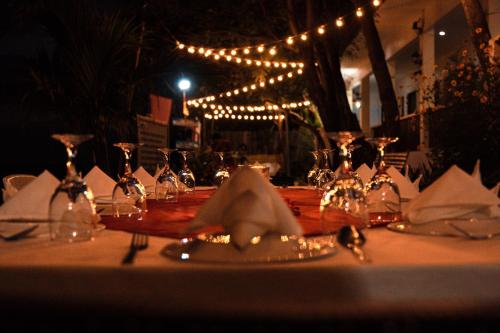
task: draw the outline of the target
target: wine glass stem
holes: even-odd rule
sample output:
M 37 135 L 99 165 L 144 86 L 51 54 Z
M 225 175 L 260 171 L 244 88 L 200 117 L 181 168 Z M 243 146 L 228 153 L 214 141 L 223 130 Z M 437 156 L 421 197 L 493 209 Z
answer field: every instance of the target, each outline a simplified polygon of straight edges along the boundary
M 183 152 L 182 154 L 183 158 L 183 170 L 187 170 L 188 169 L 187 162 L 187 158 L 186 153 Z
M 329 168 L 328 161 L 328 155 L 327 151 L 324 151 L 322 152 L 323 154 L 322 169 L 327 169 Z
M 124 151 L 125 159 L 125 167 L 124 174 L 127 175 L 132 175 L 132 169 L 130 163 L 130 161 L 132 153 L 128 151 Z
M 386 167 L 384 159 L 385 152 L 384 151 L 385 146 L 379 146 L 378 149 L 380 157 L 379 166 L 379 170 L 385 170 Z
M 76 147 L 71 145 L 67 145 L 66 148 L 68 156 L 68 160 L 66 164 L 67 168 L 67 178 L 72 178 L 77 176 L 76 168 L 75 167 L 74 162 L 76 157 L 77 151 Z
M 345 145 L 341 146 L 340 155 L 342 159 L 342 169 L 343 173 L 347 174 L 350 170 L 350 164 L 349 153 Z

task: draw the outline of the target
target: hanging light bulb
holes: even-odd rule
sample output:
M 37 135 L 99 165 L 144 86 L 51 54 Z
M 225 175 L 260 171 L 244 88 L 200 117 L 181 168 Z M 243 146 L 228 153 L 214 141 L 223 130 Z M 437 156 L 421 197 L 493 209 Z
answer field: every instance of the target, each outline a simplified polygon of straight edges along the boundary
M 262 64 L 262 62 L 258 60 L 256 60 L 255 63 L 257 66 L 261 66 Z
M 363 9 L 360 7 L 358 7 L 356 11 L 356 16 L 358 17 L 362 17 L 364 13 L 363 14 Z
M 237 54 L 237 50 L 235 49 L 234 48 L 231 52 L 231 55 L 235 56 Z
M 215 54 L 214 57 L 215 60 L 219 60 L 220 59 L 220 55 L 219 54 Z
M 236 61 L 238 64 L 242 62 L 242 59 L 240 58 L 236 58 Z
M 188 52 L 192 54 L 193 53 L 195 53 L 195 48 L 193 47 L 189 47 L 188 50 Z
M 179 43 L 178 46 L 179 49 L 184 49 L 185 47 L 185 45 L 181 43 Z
M 221 56 L 225 55 L 225 50 L 224 49 L 219 51 L 219 55 Z
M 269 54 L 272 56 L 276 55 L 277 52 L 275 48 L 274 47 L 269 50 Z
M 248 59 L 247 58 L 246 63 L 247 65 L 251 65 L 252 64 L 252 60 Z
M 372 4 L 374 5 L 372 6 L 378 7 L 381 3 L 381 1 L 379 0 L 373 0 Z
M 300 37 L 301 40 L 303 41 L 307 41 L 308 37 L 306 33 L 303 33 Z
M 345 24 L 344 23 L 343 18 L 339 17 L 341 18 L 337 18 L 336 21 L 336 26 L 340 28 L 341 27 Z
M 245 48 L 243 52 L 245 53 L 243 54 L 249 54 L 250 52 L 251 51 L 247 48 Z
M 198 50 L 199 55 L 200 54 L 203 54 L 205 51 L 206 50 L 202 47 L 201 46 Z
M 227 61 L 231 61 L 232 59 L 233 58 L 229 55 L 228 55 L 225 57 Z
M 319 26 L 317 30 L 318 34 L 323 35 L 325 32 L 325 27 L 323 26 Z
M 294 43 L 293 37 L 289 37 L 286 39 L 286 43 L 289 45 L 295 44 Z
M 261 46 L 258 46 L 257 50 L 259 53 L 263 53 L 265 49 L 263 45 L 259 45 Z

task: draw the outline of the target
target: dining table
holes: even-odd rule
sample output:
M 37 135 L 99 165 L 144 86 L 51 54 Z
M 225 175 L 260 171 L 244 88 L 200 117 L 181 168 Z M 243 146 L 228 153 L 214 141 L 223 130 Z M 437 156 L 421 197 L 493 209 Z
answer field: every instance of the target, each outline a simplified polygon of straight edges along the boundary
M 141 232 L 141 226 L 135 229 L 124 221 L 103 218 L 106 229 L 99 231 L 91 241 L 68 243 L 51 241 L 42 224 L 37 233 L 14 241 L 0 241 L 0 311 L 17 314 L 19 310 L 36 312 L 44 308 L 48 314 L 58 311 L 76 313 L 82 309 L 92 309 L 94 314 L 124 316 L 142 316 L 150 318 L 173 318 L 180 320 L 210 318 L 252 320 L 321 322 L 331 320 L 349 320 L 353 322 L 383 318 L 426 318 L 473 319 L 482 318 L 497 323 L 500 316 L 500 237 L 484 240 L 473 240 L 463 237 L 447 237 L 398 233 L 381 226 L 362 230 L 367 240 L 363 248 L 372 261 L 363 264 L 347 249 L 337 245 L 334 254 L 311 260 L 262 263 L 204 263 L 170 259 L 164 255 L 165 248 L 179 241 L 183 233 L 175 234 L 164 228 L 150 229 L 148 247 L 138 252 L 133 265 L 122 265 L 122 259 L 129 249 L 132 232 Z M 299 206 L 299 215 L 304 213 L 300 200 L 289 200 L 291 206 Z M 311 203 L 320 201 L 312 190 L 307 195 Z M 183 221 L 189 221 L 190 214 L 196 214 L 192 206 Z

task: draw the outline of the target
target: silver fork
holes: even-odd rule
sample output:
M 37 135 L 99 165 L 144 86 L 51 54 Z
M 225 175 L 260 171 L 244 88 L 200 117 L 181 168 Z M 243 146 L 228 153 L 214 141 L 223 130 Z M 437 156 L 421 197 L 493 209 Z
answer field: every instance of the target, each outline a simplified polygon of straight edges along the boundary
M 149 235 L 145 234 L 134 233 L 132 237 L 131 243 L 129 249 L 129 251 L 123 259 L 122 262 L 123 265 L 128 264 L 132 264 L 137 253 L 139 251 L 146 249 L 148 246 L 148 236 Z

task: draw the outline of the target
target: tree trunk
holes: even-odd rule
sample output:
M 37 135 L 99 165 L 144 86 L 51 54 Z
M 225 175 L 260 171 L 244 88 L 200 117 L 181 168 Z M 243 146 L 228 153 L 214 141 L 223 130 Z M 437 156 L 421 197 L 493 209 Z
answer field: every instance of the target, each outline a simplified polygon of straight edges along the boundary
M 380 100 L 382 107 L 382 123 L 384 135 L 389 136 L 399 136 L 399 113 L 398 104 L 392 83 L 391 75 L 385 59 L 385 54 L 375 22 L 373 18 L 373 9 L 369 6 L 365 6 L 365 13 L 361 21 L 361 28 L 365 37 L 368 54 L 372 68 L 373 73 L 377 82 Z M 360 0 L 354 0 L 355 5 L 360 7 L 366 4 L 366 1 Z
M 489 54 L 484 50 L 488 45 L 488 43 L 491 38 L 491 34 L 486 19 L 485 14 L 482 8 L 479 0 L 460 0 L 464 9 L 466 19 L 471 31 L 472 39 L 478 58 L 483 69 L 485 72 L 487 70 L 489 63 Z
M 311 0 L 305 0 L 305 16 L 296 8 L 294 0 L 287 1 L 289 23 L 291 30 L 294 35 L 298 34 L 302 31 L 310 31 L 307 43 L 298 42 L 298 48 L 305 62 L 305 77 L 309 94 L 318 109 L 325 131 L 360 130 L 360 126 L 350 108 L 347 97 L 346 88 L 340 69 L 340 57 L 348 43 L 339 43 L 336 38 L 329 38 L 325 35 L 320 39 L 315 36 L 315 29 L 318 24 L 316 17 L 322 17 L 329 8 L 319 8 L 319 3 Z M 302 29 L 299 28 L 299 18 L 305 21 L 302 25 Z M 354 34 L 349 38 L 354 40 Z M 331 13 L 330 17 L 337 17 Z

